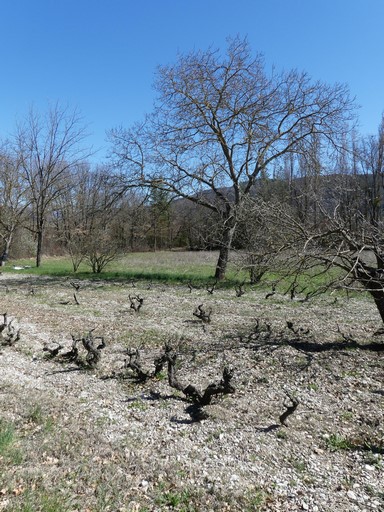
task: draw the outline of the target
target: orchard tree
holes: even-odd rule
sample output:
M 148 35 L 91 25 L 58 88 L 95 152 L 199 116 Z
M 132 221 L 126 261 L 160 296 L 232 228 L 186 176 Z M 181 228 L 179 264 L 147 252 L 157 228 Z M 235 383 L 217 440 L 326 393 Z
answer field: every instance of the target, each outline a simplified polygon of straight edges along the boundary
M 112 153 L 125 187 L 141 186 L 161 190 L 173 196 L 187 199 L 216 213 L 220 223 L 219 255 L 215 275 L 217 279 L 224 279 L 234 235 L 238 224 L 238 212 L 245 198 L 252 193 L 258 176 L 266 173 L 273 163 L 287 154 L 306 151 L 307 144 L 311 145 L 314 133 L 319 143 L 336 146 L 344 136 L 348 121 L 352 119 L 353 105 L 346 86 L 313 82 L 307 74 L 294 70 L 286 72 L 266 71 L 262 55 L 253 55 L 246 39 L 235 38 L 229 40 L 225 55 L 218 50 L 196 51 L 180 56 L 175 64 L 162 66 L 157 71 L 155 87 L 158 94 L 153 111 L 142 123 L 129 128 L 118 128 L 111 131 Z
M 70 183 L 68 179 L 71 169 L 89 156 L 89 151 L 84 149 L 83 144 L 87 135 L 83 122 L 77 111 L 72 111 L 67 108 L 62 108 L 59 104 L 55 104 L 43 116 L 32 109 L 21 124 L 17 128 L 15 138 L 15 152 L 18 156 L 25 181 L 29 187 L 30 200 L 33 210 L 33 224 L 32 229 L 36 237 L 36 266 L 40 267 L 43 248 L 43 240 L 47 217 L 53 203 L 64 191 Z

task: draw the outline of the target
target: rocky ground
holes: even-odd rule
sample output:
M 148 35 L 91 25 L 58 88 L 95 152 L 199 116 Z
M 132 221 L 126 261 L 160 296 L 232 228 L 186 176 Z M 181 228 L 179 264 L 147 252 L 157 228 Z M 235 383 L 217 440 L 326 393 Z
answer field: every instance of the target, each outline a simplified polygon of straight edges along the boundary
M 0 276 L 0 313 L 8 313 L 3 325 L 0 364 L 0 510 L 9 511 L 243 511 L 384 511 L 384 387 L 383 334 L 374 334 L 380 326 L 379 316 L 369 299 L 327 296 L 305 303 L 276 294 L 266 299 L 266 291 L 248 288 L 239 298 L 233 290 L 217 289 L 211 294 L 205 289 L 144 283 L 90 281 L 82 283 L 78 292 L 68 280 L 9 274 Z M 139 383 L 135 372 L 125 367 L 129 349 L 139 349 L 141 367 L 150 375 L 156 357 L 161 354 L 165 343 L 170 343 L 178 353 L 177 380 L 203 389 L 221 379 L 225 367 L 233 369 L 234 393 L 216 397 L 204 410 L 207 418 L 194 422 L 186 395 L 168 385 L 166 367 L 155 377 Z M 84 351 L 75 362 L 62 357 L 71 350 L 73 337 L 78 340 L 89 332 L 106 346 L 100 350 L 101 358 L 95 367 L 86 366 Z M 200 303 L 211 316 L 211 322 L 203 322 L 192 314 Z M 299 404 L 283 425 L 279 418 L 294 402 Z M 135 295 L 145 299 L 138 313 L 129 304 Z M 12 344 L 11 328 L 20 329 L 20 339 Z

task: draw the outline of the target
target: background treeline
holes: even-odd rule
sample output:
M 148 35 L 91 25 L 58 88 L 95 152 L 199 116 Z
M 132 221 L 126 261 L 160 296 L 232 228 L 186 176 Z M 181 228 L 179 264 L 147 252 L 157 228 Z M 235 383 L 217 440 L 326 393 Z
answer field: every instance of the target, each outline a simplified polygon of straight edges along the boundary
M 111 258 L 119 253 L 175 249 L 200 250 L 220 249 L 221 219 L 217 213 L 156 188 L 127 187 L 116 178 L 112 165 L 93 166 L 85 160 L 60 163 L 60 171 L 54 168 L 50 176 L 42 176 L 47 172 L 28 175 L 23 168 L 24 156 L 9 141 L 3 143 L 0 153 L 0 214 L 1 260 L 3 265 L 8 258 L 33 257 L 39 249 L 44 255 L 70 255 L 76 270 L 81 261 L 88 260 L 92 265 L 98 257 Z M 350 228 L 358 228 L 358 218 L 363 218 L 372 225 L 381 221 L 383 212 L 383 179 L 384 123 L 381 123 L 377 135 L 359 139 L 354 135 L 339 152 L 335 160 L 331 161 L 319 151 L 312 154 L 285 155 L 257 179 L 248 202 L 244 205 L 232 244 L 232 248 L 251 253 L 262 253 L 271 229 L 255 204 L 260 200 L 286 207 L 297 222 L 315 228 L 326 223 L 327 217 L 338 203 L 340 212 L 347 215 Z M 38 248 L 41 208 L 44 208 L 42 237 Z M 230 198 L 231 188 L 222 187 L 221 192 Z M 48 132 L 56 128 L 55 124 L 41 127 Z

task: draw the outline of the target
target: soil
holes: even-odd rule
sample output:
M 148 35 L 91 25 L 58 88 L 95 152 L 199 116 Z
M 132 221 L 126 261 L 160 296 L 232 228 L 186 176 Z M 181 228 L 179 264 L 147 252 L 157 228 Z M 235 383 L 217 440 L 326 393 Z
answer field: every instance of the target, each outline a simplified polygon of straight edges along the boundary
M 384 511 L 384 335 L 378 332 L 381 320 L 369 298 L 326 295 L 306 302 L 276 294 L 267 299 L 265 290 L 248 286 L 241 298 L 232 290 L 217 288 L 211 295 L 206 289 L 135 282 L 82 281 L 78 292 L 69 280 L 6 273 L 0 276 L 0 311 L 7 314 L 7 323 L 20 330 L 20 339 L 8 346 L 8 327 L 4 326 L 0 358 L 0 510 L 127 511 L 299 511 Z M 126 367 L 129 349 L 139 349 L 141 368 L 152 375 L 156 359 L 167 342 L 178 352 L 177 379 L 201 389 L 220 381 L 225 367 L 233 369 L 234 393 L 216 397 L 204 410 L 206 418 L 197 422 L 190 414 L 190 400 L 168 384 L 167 369 L 141 383 L 134 372 Z M 96 339 L 105 341 L 97 367 L 87 365 L 82 345 L 77 361 L 65 358 L 74 341 L 91 332 Z M 199 304 L 211 312 L 210 322 L 203 322 L 193 314 Z M 293 405 L 292 398 L 299 404 L 283 425 L 279 417 Z M 145 299 L 138 313 L 129 304 L 134 295 Z M 12 432 L 12 439 L 5 440 L 4 432 Z

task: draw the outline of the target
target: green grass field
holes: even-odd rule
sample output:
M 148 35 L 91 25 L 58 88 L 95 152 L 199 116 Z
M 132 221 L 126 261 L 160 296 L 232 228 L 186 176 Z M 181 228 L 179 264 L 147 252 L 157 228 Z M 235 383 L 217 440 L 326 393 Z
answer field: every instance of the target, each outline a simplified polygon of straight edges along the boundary
M 190 283 L 197 286 L 206 285 L 214 282 L 214 274 L 218 255 L 217 251 L 202 251 L 198 252 L 180 251 L 161 251 L 155 252 L 128 253 L 110 262 L 100 274 L 92 273 L 91 268 L 83 262 L 75 274 L 69 257 L 44 257 L 40 268 L 36 268 L 34 259 L 23 259 L 10 261 L 3 269 L 4 272 L 19 273 L 26 273 L 34 275 L 45 275 L 55 277 L 66 277 L 74 279 L 128 280 L 140 280 L 173 284 L 185 284 Z M 303 274 L 297 281 L 297 293 L 304 294 L 311 293 L 319 289 L 329 281 L 337 276 L 338 269 L 334 269 L 330 272 L 324 273 Z M 294 277 L 284 276 L 284 269 L 280 272 L 267 272 L 257 286 L 269 291 L 273 285 L 277 285 L 277 290 L 283 293 L 288 293 Z M 242 283 L 249 283 L 249 274 L 230 261 L 228 268 L 226 280 L 217 285 L 221 288 L 233 287 Z
M 85 263 L 81 264 L 78 271 L 74 274 L 71 259 L 64 257 L 44 257 L 40 268 L 36 268 L 34 259 L 23 259 L 10 261 L 2 270 L 6 272 L 27 273 L 38 275 L 65 276 L 80 278 L 119 279 L 141 279 L 172 283 L 183 282 L 206 282 L 213 279 L 218 252 L 209 252 L 165 251 L 163 252 L 156 252 L 130 253 L 120 257 L 113 261 L 99 274 L 93 274 L 90 268 Z M 246 273 L 239 273 L 236 268 L 230 265 L 227 280 L 233 283 L 246 279 Z M 21 270 L 15 270 L 15 267 L 27 267 Z

